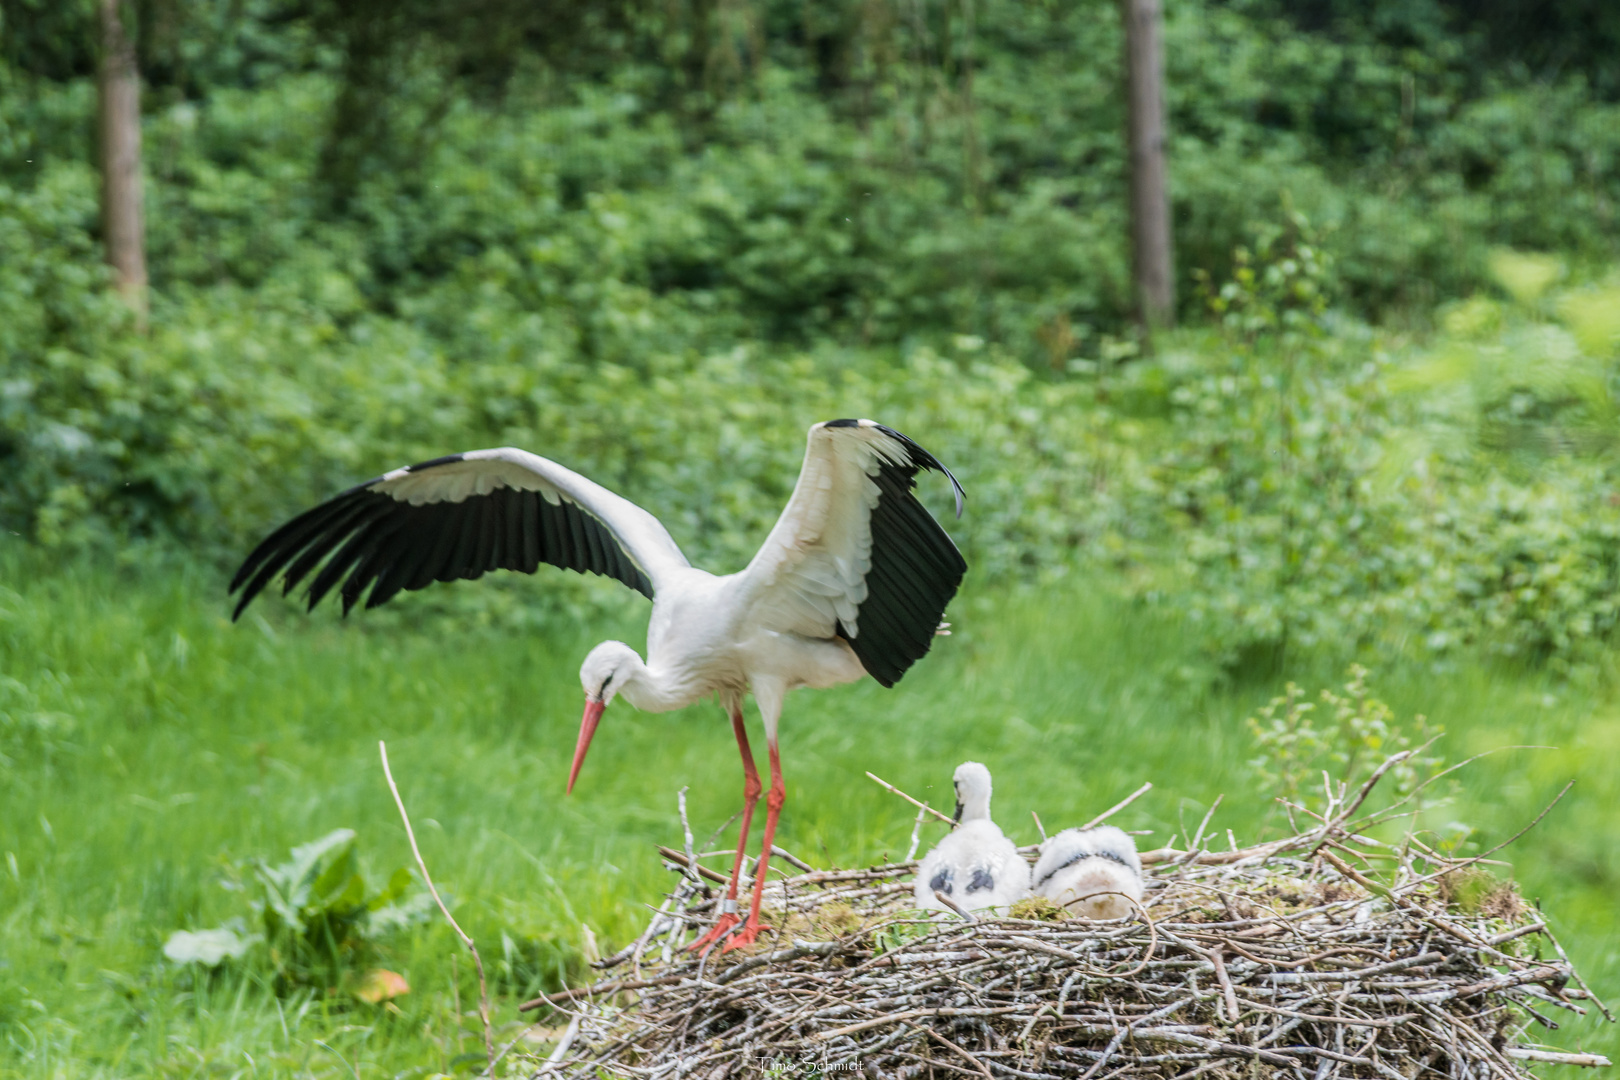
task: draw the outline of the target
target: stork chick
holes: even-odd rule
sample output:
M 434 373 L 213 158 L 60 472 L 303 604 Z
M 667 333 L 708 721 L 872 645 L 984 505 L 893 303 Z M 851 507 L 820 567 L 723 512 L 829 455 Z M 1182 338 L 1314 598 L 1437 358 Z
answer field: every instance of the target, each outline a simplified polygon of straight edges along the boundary
M 990 771 L 981 763 L 965 762 L 954 771 L 956 801 L 954 829 L 921 861 L 915 886 L 916 905 L 922 909 L 948 910 L 934 895 L 940 892 L 964 911 L 1007 908 L 1030 893 L 1029 866 L 1018 853 L 1016 847 L 991 820 L 989 807 L 992 790 Z
M 1107 825 L 1085 830 L 1070 828 L 1051 836 L 1040 845 L 1040 855 L 1033 873 L 1034 892 L 1051 900 L 1071 914 L 1090 919 L 1114 919 L 1129 916 L 1143 897 L 1141 865 L 1133 838 L 1119 828 Z

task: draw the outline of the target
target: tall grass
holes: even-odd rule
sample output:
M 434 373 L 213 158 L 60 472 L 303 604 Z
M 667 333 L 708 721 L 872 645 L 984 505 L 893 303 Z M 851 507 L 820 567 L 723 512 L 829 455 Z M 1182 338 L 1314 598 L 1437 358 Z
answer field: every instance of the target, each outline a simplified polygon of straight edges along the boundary
M 413 596 L 382 617 L 305 616 L 271 603 L 234 626 L 212 572 L 168 564 L 54 568 L 19 550 L 0 552 L 0 878 L 0 1073 L 28 1076 L 229 1075 L 426 1075 L 477 1052 L 471 975 L 444 926 L 426 923 L 388 943 L 381 959 L 413 985 L 394 1013 L 318 989 L 277 997 L 265 972 L 236 968 L 209 975 L 175 969 L 159 950 L 173 929 L 209 927 L 246 910 L 243 897 L 220 887 L 222 866 L 248 856 L 282 859 L 289 847 L 341 826 L 353 827 L 374 877 L 410 861 L 378 764 L 375 743 L 384 738 L 430 865 L 490 963 L 504 1025 L 522 996 L 577 971 L 582 922 L 611 944 L 631 935 L 666 879 L 650 847 L 679 840 L 675 792 L 687 786 L 699 841 L 735 810 L 741 781 L 728 726 L 712 704 L 660 716 L 611 707 L 574 797 L 561 794 L 581 701 L 576 666 L 593 640 L 614 635 L 639 645 L 646 608 L 605 583 L 585 589 L 592 616 L 520 634 Z M 863 778 L 867 769 L 942 805 L 953 765 L 972 757 L 992 767 L 997 816 L 1019 840 L 1034 840 L 1033 808 L 1051 829 L 1086 818 L 1148 779 L 1156 789 L 1121 817 L 1163 843 L 1226 793 L 1216 825 L 1245 839 L 1275 819 L 1244 763 L 1255 751 L 1242 720 L 1291 678 L 1309 687 L 1341 682 L 1346 655 L 1305 657 L 1272 675 L 1216 679 L 1184 627 L 1121 602 L 1096 581 L 1035 593 L 977 591 L 971 583 L 950 614 L 957 628 L 891 692 L 870 684 L 792 696 L 782 726 L 789 795 L 780 842 L 810 861 L 860 862 L 904 853 L 910 809 Z M 1511 856 L 1521 885 L 1562 930 L 1599 991 L 1620 992 L 1620 941 L 1615 932 L 1620 716 L 1610 689 L 1462 662 L 1445 670 L 1398 657 L 1364 657 L 1385 700 L 1445 727 L 1448 758 L 1520 742 L 1560 748 L 1500 753 L 1468 769 L 1453 803 L 1424 824 L 1467 823 L 1482 846 L 1507 837 L 1572 777 L 1576 789 Z M 1613 1033 L 1581 1021 L 1551 1037 L 1592 1048 L 1620 1046 Z

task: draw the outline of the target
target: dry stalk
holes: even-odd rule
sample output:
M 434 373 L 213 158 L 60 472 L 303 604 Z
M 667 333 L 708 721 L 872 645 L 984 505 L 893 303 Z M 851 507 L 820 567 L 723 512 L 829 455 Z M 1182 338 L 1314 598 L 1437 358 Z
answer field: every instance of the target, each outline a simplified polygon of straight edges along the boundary
M 1133 792 L 1133 793 L 1078 828 L 1083 830 L 1090 829 L 1102 823 L 1128 806 L 1153 788 L 1153 783 L 1146 782 Z
M 420 852 L 408 814 L 390 768 L 385 742 L 379 740 L 379 752 L 385 777 L 403 822 L 409 843 L 422 877 L 439 909 L 474 959 L 478 976 L 480 996 L 479 1012 L 483 1030 L 486 1053 L 487 1076 L 493 1077 L 496 1058 L 494 1047 L 490 1004 L 484 968 L 477 948 L 472 938 L 461 928 L 444 903 L 433 882 Z

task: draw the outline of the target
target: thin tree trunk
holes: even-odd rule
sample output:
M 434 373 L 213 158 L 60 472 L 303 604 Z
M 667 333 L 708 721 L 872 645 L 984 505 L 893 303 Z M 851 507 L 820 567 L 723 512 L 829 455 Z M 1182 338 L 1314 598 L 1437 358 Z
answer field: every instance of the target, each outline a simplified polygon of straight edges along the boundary
M 1163 88 L 1163 57 L 1160 0 L 1120 0 L 1125 33 L 1133 252 L 1139 318 L 1148 330 L 1170 326 L 1174 318 L 1174 284 L 1166 154 L 1167 142 Z
M 103 226 L 107 261 L 115 270 L 117 288 L 136 313 L 138 325 L 144 332 L 147 312 L 147 276 L 144 248 L 144 220 L 141 175 L 141 137 L 138 71 L 133 43 L 125 28 L 118 0 L 99 0 L 101 43 L 99 80 Z

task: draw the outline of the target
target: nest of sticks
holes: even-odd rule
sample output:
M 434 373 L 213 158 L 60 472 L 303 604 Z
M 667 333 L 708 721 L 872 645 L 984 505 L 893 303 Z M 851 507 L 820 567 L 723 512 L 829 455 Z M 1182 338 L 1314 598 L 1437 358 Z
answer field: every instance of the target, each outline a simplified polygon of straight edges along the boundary
M 695 957 L 683 948 L 709 925 L 725 877 L 694 855 L 689 828 L 684 851 L 659 849 L 680 880 L 635 943 L 597 965 L 615 977 L 526 1003 L 524 1009 L 550 1009 L 556 1042 L 533 1076 L 727 1079 L 763 1072 L 1035 1080 L 1216 1076 L 1481 1080 L 1524 1077 L 1533 1061 L 1606 1067 L 1607 1059 L 1535 1047 L 1528 1038 L 1535 1025 L 1553 1029 L 1558 1012 L 1608 1011 L 1586 988 L 1546 923 L 1472 859 L 1449 858 L 1410 837 L 1398 844 L 1376 842 L 1366 833 L 1401 813 L 1403 800 L 1375 815 L 1361 813 L 1370 791 L 1405 755 L 1396 755 L 1356 790 L 1337 785 L 1325 810 L 1294 836 L 1246 848 L 1206 846 L 1202 826 L 1186 848 L 1143 852 L 1147 894 L 1136 918 L 1103 922 L 1068 919 L 1046 901 L 1023 901 L 1009 917 L 924 917 L 912 909 L 913 861 L 849 870 L 815 869 L 788 855 L 793 872 L 765 888 L 767 932 L 755 948 Z

